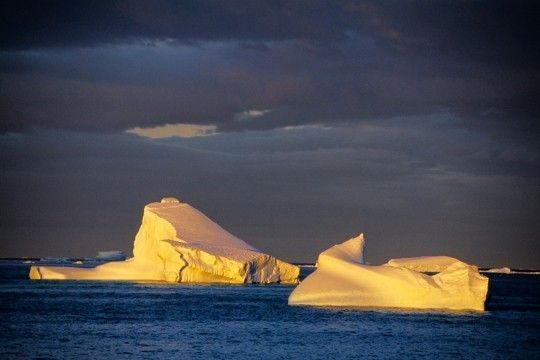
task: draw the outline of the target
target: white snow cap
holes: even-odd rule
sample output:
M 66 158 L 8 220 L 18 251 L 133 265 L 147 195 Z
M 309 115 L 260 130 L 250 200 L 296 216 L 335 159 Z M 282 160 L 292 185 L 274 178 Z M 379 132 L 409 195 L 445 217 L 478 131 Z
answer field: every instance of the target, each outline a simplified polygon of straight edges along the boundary
M 168 203 L 180 203 L 180 202 L 177 198 L 173 197 L 163 197 L 160 202 L 165 204 Z

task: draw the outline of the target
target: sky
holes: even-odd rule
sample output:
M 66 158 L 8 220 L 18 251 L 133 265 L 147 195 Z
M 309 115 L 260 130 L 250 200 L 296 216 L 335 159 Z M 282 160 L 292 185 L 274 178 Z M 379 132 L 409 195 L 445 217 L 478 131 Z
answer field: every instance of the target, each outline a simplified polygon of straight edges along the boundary
M 101 250 L 123 250 L 130 254 L 144 205 L 170 195 L 189 203 L 237 236 L 264 251 L 290 262 L 314 262 L 320 251 L 363 232 L 366 236 L 366 259 L 375 265 L 396 257 L 446 254 L 477 265 L 540 268 L 539 236 L 540 192 L 540 63 L 538 5 L 535 1 L 309 1 L 2 1 L 0 21 L 0 256 L 92 256 Z

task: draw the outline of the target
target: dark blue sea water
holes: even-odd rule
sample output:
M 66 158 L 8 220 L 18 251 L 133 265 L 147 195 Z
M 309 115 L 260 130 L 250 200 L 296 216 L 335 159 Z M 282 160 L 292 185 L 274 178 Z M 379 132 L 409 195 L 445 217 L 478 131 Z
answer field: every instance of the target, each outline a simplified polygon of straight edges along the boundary
M 28 266 L 5 264 L 0 266 L 0 359 L 23 358 L 98 358 L 126 359 L 136 357 L 156 359 L 230 359 L 339 359 L 343 358 L 512 359 L 540 359 L 540 276 L 490 274 L 488 310 L 484 313 L 429 312 L 291 307 L 287 305 L 287 298 L 293 287 L 276 285 L 266 286 L 213 286 L 111 282 L 37 281 L 26 280 Z M 303 275 L 311 270 L 303 268 Z

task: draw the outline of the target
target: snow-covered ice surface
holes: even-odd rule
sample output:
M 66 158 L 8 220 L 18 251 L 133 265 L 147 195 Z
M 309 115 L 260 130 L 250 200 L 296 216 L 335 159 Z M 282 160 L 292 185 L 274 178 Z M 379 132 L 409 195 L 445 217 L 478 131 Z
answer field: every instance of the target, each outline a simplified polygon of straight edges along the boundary
M 82 281 L 50 281 L 36 282 L 27 279 L 29 265 L 19 264 L 13 266 L 0 263 L 0 359 L 198 359 L 302 359 L 540 359 L 540 339 L 538 332 L 540 321 L 540 275 L 522 275 L 490 274 L 489 295 L 485 312 L 462 312 L 368 309 L 350 309 L 323 307 L 287 306 L 287 298 L 294 287 L 282 285 L 215 285 L 211 286 L 186 284 Z M 302 277 L 311 272 L 313 268 L 302 268 Z
M 263 253 L 231 234 L 193 207 L 174 198 L 165 198 L 161 201 L 145 205 L 141 226 L 135 238 L 133 251 L 134 257 L 124 261 L 114 261 L 91 268 L 56 266 L 33 266 L 30 271 L 30 279 L 64 280 L 68 279 L 89 280 L 118 280 L 205 283 L 296 283 L 300 268 Z
M 295 305 L 334 306 L 347 307 L 381 307 L 402 308 L 468 310 L 483 311 L 488 288 L 488 278 L 480 274 L 475 266 L 464 263 L 456 259 L 441 256 L 390 260 L 388 264 L 377 266 L 365 265 L 363 256 L 364 242 L 363 233 L 356 237 L 330 248 L 319 255 L 317 270 L 299 284 L 290 295 L 288 304 Z M 442 269 L 439 273 L 431 276 L 411 269 L 426 271 Z
M 422 257 L 402 258 L 398 258 L 389 260 L 386 264 L 389 266 L 398 267 L 402 267 L 411 270 L 419 272 L 431 272 L 436 273 L 441 272 L 445 270 L 452 265 L 461 261 L 455 258 L 447 256 L 420 256 Z

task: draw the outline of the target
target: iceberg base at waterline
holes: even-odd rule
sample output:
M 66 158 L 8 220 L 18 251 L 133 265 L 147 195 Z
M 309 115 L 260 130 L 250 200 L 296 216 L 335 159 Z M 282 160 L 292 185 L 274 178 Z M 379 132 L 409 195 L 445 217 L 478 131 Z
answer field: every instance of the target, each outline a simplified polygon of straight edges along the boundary
M 174 198 L 165 198 L 160 201 L 145 206 L 141 226 L 134 240 L 134 257 L 124 261 L 114 261 L 91 268 L 60 266 L 32 266 L 29 275 L 31 279 L 40 280 L 46 279 L 55 280 L 112 280 L 157 281 L 196 283 L 298 283 L 299 268 L 261 252 L 247 243 L 231 234 L 193 207 Z
M 337 306 L 344 307 L 381 307 L 427 309 L 470 310 L 483 311 L 488 287 L 488 278 L 480 274 L 475 266 L 447 257 L 431 257 L 396 259 L 380 266 L 365 265 L 363 260 L 364 236 L 360 235 L 330 248 L 319 255 L 317 270 L 311 274 L 294 289 L 289 298 L 289 305 Z M 439 268 L 445 269 L 432 276 L 411 269 L 407 267 L 431 270 Z

